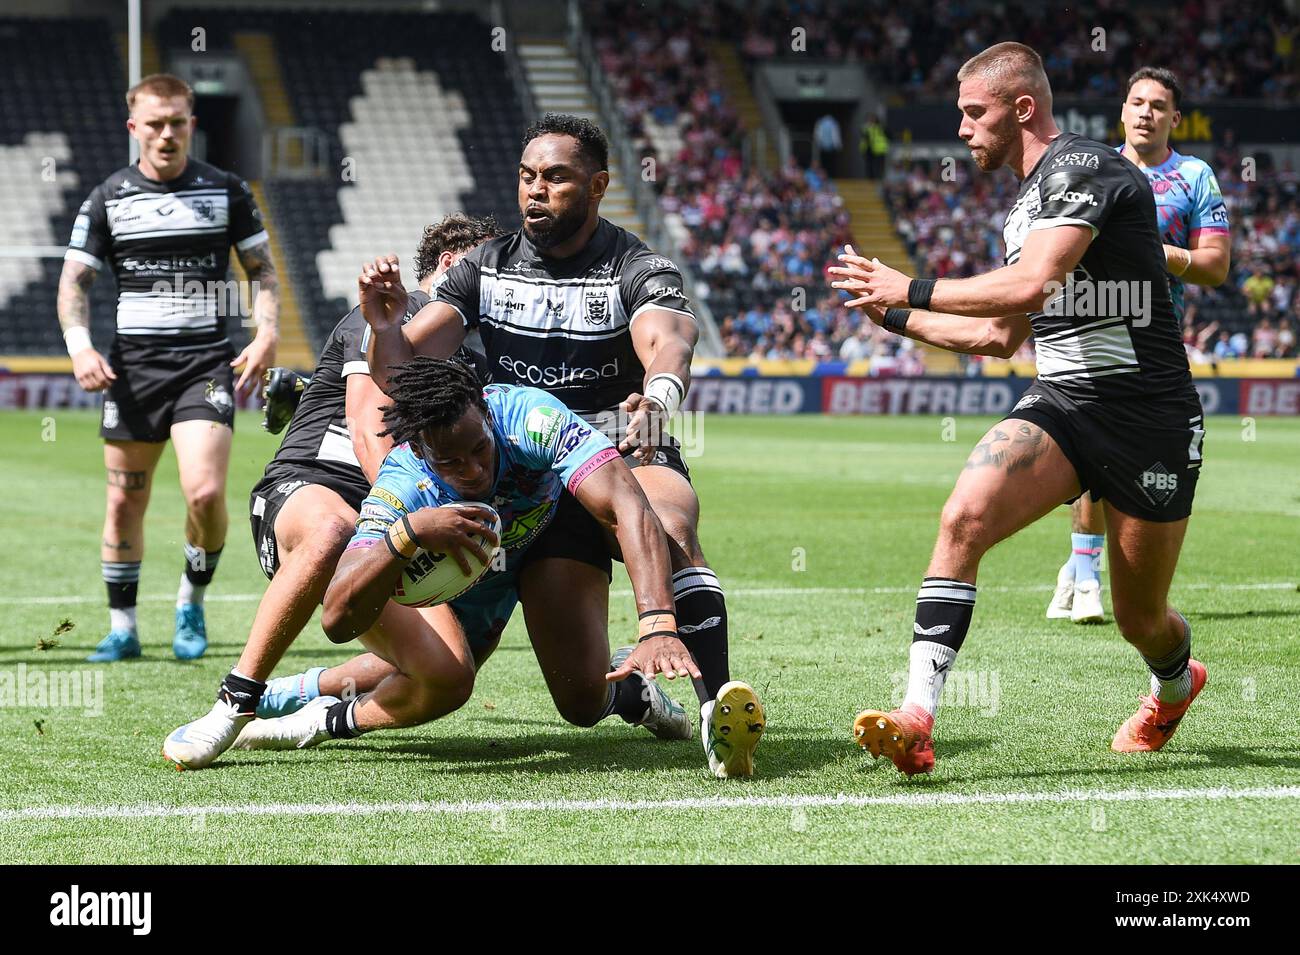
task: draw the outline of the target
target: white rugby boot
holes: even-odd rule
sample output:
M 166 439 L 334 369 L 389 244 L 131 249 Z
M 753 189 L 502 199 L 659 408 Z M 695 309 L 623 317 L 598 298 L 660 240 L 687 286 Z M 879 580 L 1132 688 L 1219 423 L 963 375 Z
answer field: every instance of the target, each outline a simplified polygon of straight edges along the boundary
M 692 724 L 688 712 L 662 689 L 656 680 L 648 679 L 637 671 L 626 679 L 642 681 L 642 697 L 649 705 L 646 715 L 638 724 L 660 739 L 675 740 L 690 739 L 693 734 Z M 618 669 L 636 647 L 624 646 L 615 651 L 610 663 L 610 671 Z
M 1070 619 L 1075 590 L 1074 574 L 1071 562 L 1067 561 L 1058 572 L 1056 589 L 1047 609 L 1046 619 Z
M 331 737 L 326 727 L 326 714 L 329 707 L 341 700 L 331 696 L 320 696 L 311 701 L 298 711 L 283 717 L 253 720 L 246 725 L 233 744 L 234 749 L 255 750 L 259 749 L 280 750 L 309 748 Z
M 751 686 L 741 681 L 731 681 L 720 688 L 715 699 L 707 701 L 701 708 L 701 736 L 711 772 L 718 778 L 752 777 L 754 770 L 754 752 L 766 728 L 764 707 Z
M 1074 595 L 1069 619 L 1076 624 L 1095 624 L 1104 623 L 1106 618 L 1101 599 L 1101 583 L 1098 578 L 1076 582 L 1074 586 Z
M 234 703 L 218 700 L 207 714 L 174 730 L 163 742 L 162 754 L 179 769 L 199 769 L 208 766 L 229 748 L 252 718 L 252 713 L 241 713 Z

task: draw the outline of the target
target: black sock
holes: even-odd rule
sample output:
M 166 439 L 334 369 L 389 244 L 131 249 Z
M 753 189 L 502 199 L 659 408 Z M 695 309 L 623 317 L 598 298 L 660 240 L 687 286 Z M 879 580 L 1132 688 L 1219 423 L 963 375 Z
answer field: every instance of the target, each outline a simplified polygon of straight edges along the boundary
M 239 714 L 254 714 L 267 683 L 245 677 L 232 670 L 222 681 L 217 698 L 221 702 L 231 703 L 237 706 Z
M 637 672 L 621 681 L 611 684 L 608 701 L 601 719 L 616 713 L 626 722 L 638 725 L 646 716 L 650 708 L 648 688 L 644 677 Z
M 339 739 L 349 739 L 360 735 L 362 731 L 356 728 L 353 710 L 359 697 L 346 701 L 340 701 L 330 706 L 326 712 L 326 728 L 331 737 Z
M 186 558 L 184 573 L 187 580 L 194 586 L 204 587 L 210 584 L 223 549 L 206 551 L 202 548 L 187 542 L 184 547 Z
M 120 562 L 114 561 L 101 561 L 102 576 L 107 588 L 109 607 L 115 609 L 123 609 L 136 607 L 141 561 Z
M 683 569 L 672 575 L 679 637 L 690 652 L 702 674 L 702 681 L 693 681 L 701 704 L 715 697 L 720 688 L 730 680 L 728 662 L 728 621 L 724 593 L 716 576 L 711 569 L 702 566 Z
M 976 585 L 947 578 L 925 577 L 918 592 L 913 637 L 913 643 L 924 641 L 939 644 L 958 651 L 966 637 L 972 617 L 976 596 Z

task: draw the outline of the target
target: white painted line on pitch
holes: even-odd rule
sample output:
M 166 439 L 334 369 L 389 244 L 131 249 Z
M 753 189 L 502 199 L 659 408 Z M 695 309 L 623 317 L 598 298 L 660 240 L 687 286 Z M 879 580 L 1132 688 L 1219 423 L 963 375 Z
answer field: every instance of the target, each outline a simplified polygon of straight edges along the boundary
M 726 596 L 872 595 L 915 594 L 916 586 L 899 587 L 824 587 L 724 588 Z M 1176 593 L 1182 590 L 1217 590 L 1234 591 L 1289 590 L 1300 589 L 1296 580 L 1229 584 L 1214 582 L 1175 583 L 1171 590 Z M 105 599 L 101 596 L 72 595 L 74 596 L 0 597 L 0 605 L 40 605 L 101 604 Z M 1054 589 L 1054 584 L 1005 586 L 989 585 L 979 587 L 981 593 L 1026 593 L 1049 592 Z M 204 599 L 209 602 L 255 602 L 261 600 L 263 593 L 244 594 L 212 594 Z M 175 595 L 147 595 L 138 598 L 139 602 L 174 602 Z M 610 595 L 616 597 L 626 597 L 634 595 L 630 589 L 612 589 Z
M 431 802 L 328 803 L 324 804 L 279 803 L 194 806 L 132 805 L 33 807 L 0 811 L 0 823 L 11 822 L 101 819 L 179 818 L 210 816 L 281 816 L 460 815 L 517 812 L 624 812 L 740 809 L 853 808 L 876 806 L 944 806 L 1224 800 L 1300 800 L 1300 785 L 1250 788 L 1075 790 L 1056 793 L 912 793 L 882 796 L 826 795 L 751 797 L 709 797 L 662 800 L 550 800 Z

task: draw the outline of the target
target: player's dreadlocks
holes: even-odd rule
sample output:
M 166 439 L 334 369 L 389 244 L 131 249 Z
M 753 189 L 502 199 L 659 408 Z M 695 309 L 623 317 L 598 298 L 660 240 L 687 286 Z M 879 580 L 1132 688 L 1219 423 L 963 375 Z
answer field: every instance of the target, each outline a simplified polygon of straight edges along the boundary
M 459 360 L 416 356 L 394 370 L 390 395 L 393 403 L 381 409 L 387 429 L 379 436 L 391 436 L 395 444 L 421 440 L 421 435 L 426 429 L 448 427 L 456 423 L 470 407 L 477 408 L 486 419 L 489 413 L 482 391 L 482 386 L 473 369 Z

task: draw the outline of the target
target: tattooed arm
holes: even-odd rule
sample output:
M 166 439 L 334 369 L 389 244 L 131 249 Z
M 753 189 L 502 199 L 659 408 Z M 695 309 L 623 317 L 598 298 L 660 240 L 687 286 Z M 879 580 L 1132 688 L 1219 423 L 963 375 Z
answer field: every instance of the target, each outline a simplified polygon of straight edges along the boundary
M 87 391 L 96 392 L 107 388 L 116 377 L 106 359 L 91 346 L 89 331 L 89 289 L 98 274 L 91 266 L 69 259 L 64 261 L 57 291 L 57 315 L 72 358 L 74 374 L 79 385 Z
M 272 258 L 269 240 L 237 252 L 240 262 L 256 292 L 253 303 L 253 317 L 257 330 L 254 338 L 231 363 L 232 367 L 244 366 L 235 388 L 242 394 L 251 391 L 261 380 L 263 373 L 273 364 L 278 340 L 279 291 L 277 274 Z

